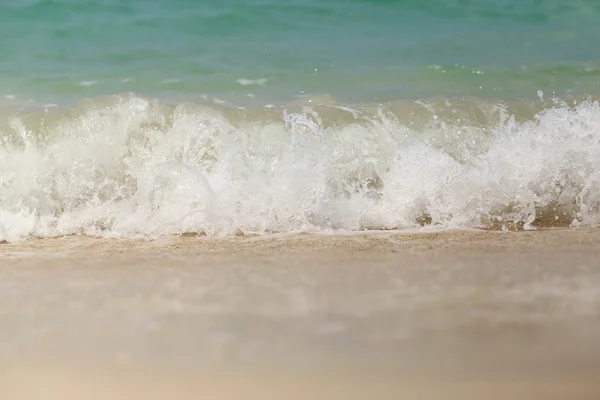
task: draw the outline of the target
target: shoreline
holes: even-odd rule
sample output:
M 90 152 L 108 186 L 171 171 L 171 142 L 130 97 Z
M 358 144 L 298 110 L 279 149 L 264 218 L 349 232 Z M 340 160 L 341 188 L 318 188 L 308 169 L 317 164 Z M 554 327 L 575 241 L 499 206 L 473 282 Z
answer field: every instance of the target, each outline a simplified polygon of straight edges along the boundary
M 143 252 L 148 251 L 177 251 L 185 248 L 205 251 L 245 251 L 250 249 L 269 250 L 279 246 L 290 251 L 311 249 L 328 250 L 342 247 L 347 250 L 357 250 L 366 251 L 375 249 L 396 252 L 400 250 L 428 250 L 444 248 L 455 249 L 486 243 L 487 249 L 499 251 L 506 247 L 529 248 L 547 244 L 551 242 L 559 243 L 564 247 L 571 245 L 590 245 L 600 238 L 600 227 L 587 225 L 576 227 L 540 227 L 530 230 L 504 231 L 497 229 L 471 228 L 440 229 L 426 228 L 352 231 L 328 231 L 294 232 L 248 235 L 209 236 L 198 234 L 163 235 L 156 238 L 107 237 L 75 234 L 55 237 L 24 239 L 1 243 L 0 248 L 0 255 L 17 256 L 21 250 L 29 250 L 36 255 L 43 255 L 48 250 L 73 251 L 96 250 L 105 251 L 111 248 L 121 251 Z
M 600 247 L 600 229 L 591 227 L 520 232 L 481 231 L 477 230 L 413 233 L 389 231 L 350 235 L 311 234 L 229 238 L 169 237 L 153 241 L 69 237 L 0 244 L 0 388 L 12 399 L 34 399 L 38 387 L 63 398 L 102 398 L 103 392 L 134 399 L 166 398 L 165 393 L 178 393 L 175 398 L 187 399 L 214 392 L 223 398 L 296 396 L 327 398 L 398 398 L 408 393 L 415 398 L 593 398 L 600 393 L 600 386 L 594 378 L 600 370 Z M 239 389 L 231 388 L 230 382 L 239 382 Z

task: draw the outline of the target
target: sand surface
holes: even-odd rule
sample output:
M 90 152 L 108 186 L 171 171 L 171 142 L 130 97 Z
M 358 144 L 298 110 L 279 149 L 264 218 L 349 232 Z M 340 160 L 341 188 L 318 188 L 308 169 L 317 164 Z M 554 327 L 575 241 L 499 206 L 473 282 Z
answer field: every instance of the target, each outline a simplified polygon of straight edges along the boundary
M 0 398 L 5 399 L 269 399 L 335 399 L 520 398 L 600 399 L 600 228 L 579 228 L 521 232 L 464 231 L 435 233 L 376 232 L 347 235 L 312 234 L 230 238 L 172 237 L 151 241 L 73 237 L 0 244 Z

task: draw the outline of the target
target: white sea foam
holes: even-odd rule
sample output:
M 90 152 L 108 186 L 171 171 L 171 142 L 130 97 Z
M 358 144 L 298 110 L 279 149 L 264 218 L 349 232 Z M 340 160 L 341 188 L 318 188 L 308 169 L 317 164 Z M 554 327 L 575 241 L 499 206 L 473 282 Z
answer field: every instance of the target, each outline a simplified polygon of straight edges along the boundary
M 403 229 L 428 224 L 443 228 L 472 227 L 512 228 L 559 224 L 595 224 L 600 216 L 600 107 L 597 102 L 585 101 L 574 107 L 558 106 L 544 110 L 534 118 L 522 123 L 503 116 L 483 126 L 465 121 L 452 125 L 439 118 L 417 128 L 382 109 L 371 114 L 352 109 L 322 108 L 264 109 L 246 120 L 233 113 L 250 113 L 183 104 L 175 107 L 132 95 L 117 97 L 106 104 L 87 105 L 60 115 L 56 109 L 45 112 L 38 125 L 23 117 L 6 120 L 0 132 L 0 240 L 78 234 L 149 237 L 186 232 L 220 235 L 319 230 Z
M 267 78 L 249 79 L 243 78 L 237 79 L 237 83 L 243 86 L 253 85 L 257 85 L 261 86 L 265 84 L 266 83 L 268 79 Z
M 88 80 L 90 81 L 82 81 L 78 83 L 78 85 L 86 87 L 94 86 L 94 85 L 98 84 L 98 81 L 92 80 Z

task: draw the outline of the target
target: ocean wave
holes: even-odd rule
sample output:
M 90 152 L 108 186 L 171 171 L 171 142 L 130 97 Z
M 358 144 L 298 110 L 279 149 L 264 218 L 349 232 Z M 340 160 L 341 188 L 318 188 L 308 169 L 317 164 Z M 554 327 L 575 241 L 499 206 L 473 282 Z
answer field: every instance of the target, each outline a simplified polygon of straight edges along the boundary
M 460 228 L 517 229 L 597 223 L 600 216 L 600 105 L 590 99 L 573 105 L 559 102 L 537 103 L 538 111 L 474 99 L 460 103 L 445 99 L 431 103 L 399 102 L 385 106 L 299 105 L 238 110 L 198 104 L 171 105 L 132 94 L 91 100 L 72 109 L 0 113 L 0 241 L 78 234 L 143 238 L 186 233 L 209 235 L 257 234 L 321 230 L 348 231 L 436 226 L 441 229 Z

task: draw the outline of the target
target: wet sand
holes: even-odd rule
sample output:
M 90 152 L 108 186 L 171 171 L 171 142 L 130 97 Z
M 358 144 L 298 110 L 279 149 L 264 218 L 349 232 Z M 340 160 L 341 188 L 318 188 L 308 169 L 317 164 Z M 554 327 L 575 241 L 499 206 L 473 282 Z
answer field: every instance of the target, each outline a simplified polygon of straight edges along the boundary
M 303 399 L 496 398 L 591 399 L 600 397 L 600 269 L 600 228 L 580 228 L 521 232 L 464 231 L 435 233 L 374 232 L 341 236 L 316 234 L 223 238 L 173 237 L 150 241 L 71 237 L 0 244 L 0 391 L 2 399 L 73 399 L 276 398 Z

